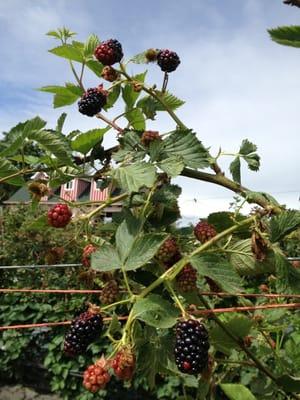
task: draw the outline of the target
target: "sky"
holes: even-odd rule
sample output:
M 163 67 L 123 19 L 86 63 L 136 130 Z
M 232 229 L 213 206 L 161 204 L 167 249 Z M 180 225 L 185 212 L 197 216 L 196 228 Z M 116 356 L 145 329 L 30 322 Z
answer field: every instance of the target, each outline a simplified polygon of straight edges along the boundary
M 261 160 L 260 172 L 248 171 L 244 164 L 242 170 L 242 183 L 253 190 L 271 193 L 279 202 L 289 207 L 299 209 L 300 182 L 299 173 L 300 167 L 299 122 L 300 84 L 299 70 L 300 50 L 278 45 L 269 39 L 267 29 L 276 26 L 297 24 L 300 20 L 300 9 L 283 5 L 281 0 L 191 0 L 183 1 L 161 0 L 141 1 L 133 0 L 112 2 L 99 0 L 0 0 L 0 132 L 6 131 L 18 123 L 38 115 L 49 122 L 48 127 L 54 127 L 56 120 L 62 112 L 67 112 L 66 132 L 76 129 L 84 131 L 101 126 L 99 120 L 86 117 L 78 113 L 76 105 L 53 110 L 51 95 L 34 90 L 40 87 L 52 84 L 61 85 L 66 81 L 72 81 L 72 75 L 65 60 L 50 54 L 47 50 L 57 45 L 55 39 L 45 36 L 46 31 L 65 26 L 78 33 L 78 40 L 84 41 L 90 33 L 95 33 L 103 40 L 115 38 L 121 41 L 126 59 L 148 48 L 166 48 L 176 51 L 181 59 L 181 65 L 169 76 L 169 90 L 185 101 L 185 105 L 178 110 L 178 114 L 188 127 L 193 128 L 206 147 L 210 147 L 212 154 L 216 154 L 219 148 L 230 153 L 238 151 L 240 143 L 246 138 L 257 144 Z M 226 189 L 211 184 L 180 177 L 174 181 L 183 187 L 180 205 L 182 214 L 187 221 L 192 221 L 209 213 L 227 209 L 234 195 Z M 156 121 L 150 123 L 148 127 L 164 133 L 174 129 L 174 122 L 160 113 Z M 147 81 L 153 84 L 161 81 L 163 76 L 156 65 L 148 65 Z M 227 173 L 231 157 L 225 157 L 219 162 Z M 99 82 L 89 75 L 84 83 L 95 87 Z M 112 131 L 104 141 L 107 146 L 113 144 L 115 135 Z M 129 67 L 130 72 L 143 71 L 144 66 Z M 119 112 L 112 109 L 107 115 L 112 118 Z

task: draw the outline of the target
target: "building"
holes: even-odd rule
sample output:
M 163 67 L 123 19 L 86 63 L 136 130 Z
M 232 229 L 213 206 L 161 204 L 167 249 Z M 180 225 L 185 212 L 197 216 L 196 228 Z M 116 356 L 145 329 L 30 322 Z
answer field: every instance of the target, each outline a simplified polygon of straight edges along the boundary
M 110 192 L 112 197 L 118 195 L 121 191 L 116 188 L 108 187 L 103 189 L 101 188 L 102 180 L 86 179 L 74 178 L 74 179 L 54 189 L 50 189 L 50 195 L 42 197 L 40 204 L 50 207 L 59 202 L 66 201 L 83 203 L 84 208 L 92 208 L 98 206 L 103 201 L 107 200 Z M 2 203 L 6 206 L 16 206 L 22 204 L 31 204 L 31 197 L 26 185 L 19 189 L 7 200 Z M 102 215 L 105 217 L 111 217 L 113 213 L 120 212 L 122 208 L 122 203 L 120 202 L 108 206 L 103 210 Z M 47 180 L 48 176 L 43 173 L 37 173 L 32 178 L 32 180 Z

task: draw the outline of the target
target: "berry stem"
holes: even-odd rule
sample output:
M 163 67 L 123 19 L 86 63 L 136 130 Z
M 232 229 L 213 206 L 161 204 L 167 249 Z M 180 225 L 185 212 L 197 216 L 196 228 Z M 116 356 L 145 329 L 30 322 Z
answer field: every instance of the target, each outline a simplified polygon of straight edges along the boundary
M 81 80 L 78 75 L 71 60 L 69 60 L 69 63 L 73 74 L 78 84 L 83 91 L 85 91 L 85 89 L 83 85 Z
M 125 269 L 123 265 L 122 266 L 122 272 L 126 288 L 130 296 L 133 297 L 133 294 L 130 287 L 127 274 Z
M 120 133 L 123 133 L 123 129 L 119 126 L 113 121 L 110 120 L 101 113 L 97 113 L 96 116 L 97 118 L 102 120 L 113 128 Z
M 101 311 L 105 311 L 113 307 L 115 307 L 119 305 L 124 304 L 131 302 L 132 302 L 133 297 L 126 299 L 124 299 L 119 301 L 108 305 L 101 308 Z
M 110 198 L 94 210 L 80 218 L 78 219 L 81 220 L 89 220 L 93 217 L 99 213 L 105 208 L 109 205 L 113 204 L 126 198 L 129 195 L 126 193 L 124 193 L 120 195 L 113 198 Z
M 166 281 L 164 283 L 165 285 L 172 295 L 174 299 L 176 304 L 177 304 L 179 309 L 181 310 L 182 316 L 183 318 L 187 319 L 189 318 L 189 314 L 186 311 L 180 300 L 174 290 L 170 282 Z
M 162 87 L 161 92 L 164 93 L 165 93 L 167 87 L 168 81 L 168 74 L 166 71 L 164 74 L 164 78 Z

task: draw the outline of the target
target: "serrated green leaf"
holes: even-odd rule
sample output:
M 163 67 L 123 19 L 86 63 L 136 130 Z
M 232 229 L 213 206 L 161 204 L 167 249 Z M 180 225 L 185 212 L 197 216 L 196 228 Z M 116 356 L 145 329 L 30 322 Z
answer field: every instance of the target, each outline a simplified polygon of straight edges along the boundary
M 274 266 L 273 259 L 269 256 L 264 262 L 259 262 L 255 260 L 253 253 L 251 249 L 251 239 L 246 239 L 237 242 L 229 246 L 227 249 L 230 255 L 230 262 L 236 271 L 242 276 L 248 275 L 253 276 L 274 272 Z
M 122 328 L 120 321 L 119 322 L 117 314 L 114 313 L 112 317 L 112 319 L 109 325 L 107 332 L 107 334 L 114 335 L 116 333 L 121 332 Z
M 154 166 L 145 162 L 138 162 L 129 166 L 120 167 L 114 171 L 114 176 L 124 190 L 130 192 L 137 192 L 140 188 L 145 187 L 152 187 L 155 181 L 156 177 L 155 170 Z
M 299 269 L 294 268 L 291 264 L 286 258 L 286 257 L 282 255 L 280 251 L 275 250 L 274 255 L 275 253 L 275 260 L 276 278 L 277 276 L 276 285 L 277 291 L 280 293 L 287 293 L 300 294 L 300 273 Z
M 99 77 L 101 77 L 101 74 L 104 67 L 99 61 L 93 60 L 89 60 L 87 61 L 86 61 L 85 65 Z
M 231 333 L 238 339 L 242 339 L 249 334 L 252 324 L 251 320 L 245 316 L 240 315 L 238 316 L 232 316 L 222 321 L 227 330 Z M 229 336 L 225 332 L 219 325 L 215 325 L 210 332 L 210 340 L 212 345 L 214 345 L 217 350 L 221 351 L 225 354 L 230 354 L 230 351 L 235 348 L 239 348 L 238 344 Z
M 169 157 L 174 156 L 178 156 L 182 157 L 184 164 L 189 167 L 194 168 L 206 168 L 209 164 L 208 157 L 208 153 L 200 141 L 197 139 L 196 134 L 189 130 L 176 130 L 164 141 L 165 147 L 165 152 Z
M 83 53 L 76 44 L 77 42 L 73 42 L 73 44 L 65 44 L 54 48 L 50 50 L 49 51 L 49 52 L 58 56 L 61 57 L 65 58 L 69 60 L 76 61 L 82 63 L 84 59 L 83 57 Z
M 231 162 L 229 169 L 230 167 L 230 172 L 234 181 L 240 184 L 241 182 L 241 166 L 240 159 L 241 158 L 237 157 Z
M 144 131 L 146 127 L 145 120 L 144 116 L 141 110 L 137 108 L 135 108 L 130 111 L 126 112 L 126 114 L 125 116 L 128 121 L 133 128 L 134 129 L 141 131 Z
M 123 222 L 119 226 L 116 233 L 116 246 L 122 263 L 126 263 L 125 262 L 132 248 L 134 242 L 140 230 L 141 225 L 140 221 L 135 218 L 132 214 L 128 213 L 127 214 Z
M 51 36 L 57 39 L 60 39 L 61 37 L 59 33 L 57 31 L 51 30 L 52 31 L 48 31 L 46 34 L 47 36 Z
M 289 46 L 300 48 L 300 26 L 282 26 L 280 27 L 268 30 L 272 40 L 279 44 Z
M 227 397 L 231 400 L 256 400 L 256 398 L 250 391 L 247 387 L 241 384 L 220 384 L 220 386 L 223 391 Z
M 199 274 L 203 276 L 207 276 L 217 283 L 223 290 L 232 293 L 243 291 L 243 284 L 241 279 L 232 266 L 225 260 L 221 259 L 215 255 L 197 255 L 190 259 L 191 264 L 196 268 Z
M 44 130 L 45 131 L 39 131 L 33 132 L 29 135 L 29 139 L 36 141 L 41 147 L 55 156 L 59 160 L 64 163 L 70 165 L 74 165 L 71 156 L 71 150 L 68 141 L 62 136 L 64 135 L 59 135 L 55 132 L 48 131 Z
M 11 175 L 19 172 L 18 168 L 17 168 L 9 161 L 5 159 L 0 158 L 0 179 L 5 178 Z M 19 176 L 15 176 L 4 181 L 7 183 L 17 186 L 21 186 L 25 183 L 23 177 Z
M 48 86 L 42 87 L 38 90 L 45 92 L 52 93 L 54 94 L 53 103 L 54 108 L 56 108 L 64 106 L 73 104 L 83 93 L 83 91 L 79 86 L 68 83 L 67 83 L 65 87 L 63 86 Z
M 257 146 L 248 140 L 248 139 L 244 139 L 240 147 L 239 153 L 243 155 L 247 155 L 251 153 L 256 151 L 257 150 Z
M 119 97 L 121 89 L 120 85 L 118 85 L 113 88 L 113 89 L 109 91 L 109 93 L 107 97 L 107 101 L 105 106 L 102 108 L 106 111 L 111 108 L 115 104 Z
M 57 168 L 53 174 L 52 174 L 49 182 L 49 186 L 53 188 L 55 188 L 74 179 L 78 173 L 78 169 L 74 167 L 70 167 L 69 166 L 65 167 Z
M 131 110 L 134 106 L 136 101 L 140 95 L 140 92 L 135 91 L 133 87 L 133 85 L 128 83 L 123 87 L 122 88 L 122 96 L 124 101 L 126 105 L 127 110 Z M 132 81 L 137 81 L 142 83 L 144 82 L 147 71 L 146 72 L 136 75 L 132 78 L 134 80 Z
M 112 245 L 108 244 L 103 244 L 97 251 L 91 254 L 91 268 L 98 271 L 110 271 L 121 268 L 122 263 L 116 250 Z
M 184 167 L 184 162 L 181 156 L 176 156 L 174 155 L 169 158 L 165 159 L 162 161 L 157 163 L 158 167 L 162 170 L 169 176 L 173 178 L 179 175 L 182 171 Z
M 132 62 L 138 64 L 143 64 L 147 63 L 148 59 L 147 61 L 146 55 L 145 57 L 146 52 L 141 52 L 143 53 L 140 53 L 134 56 L 129 60 Z
M 66 113 L 62 113 L 59 118 L 58 118 L 56 127 L 56 131 L 61 132 L 62 132 L 63 126 L 65 122 L 67 115 Z
M 258 171 L 260 166 L 260 157 L 258 154 L 254 153 L 255 154 L 250 154 L 246 156 L 243 157 L 244 161 L 246 162 L 249 169 L 253 171 Z
M 233 212 L 223 211 L 219 211 L 221 212 L 217 212 L 209 214 L 207 221 L 209 224 L 213 225 L 217 232 L 221 232 L 226 229 L 227 229 L 232 226 L 238 221 L 239 222 L 245 219 L 246 217 L 240 214 L 236 215 L 235 216 Z M 245 228 L 245 232 L 249 233 L 248 232 L 248 228 Z
M 72 140 L 71 145 L 72 149 L 79 152 L 83 154 L 87 154 L 96 144 L 102 141 L 104 135 L 110 128 L 110 126 L 107 127 L 102 129 L 95 129 L 88 131 L 84 133 L 81 133 Z
M 84 55 L 85 57 L 89 57 L 93 55 L 96 48 L 100 41 L 97 35 L 93 34 L 91 35 L 90 35 L 84 45 Z
M 167 205 L 177 203 L 177 200 L 180 195 L 182 191 L 182 189 L 177 185 L 164 185 L 163 187 L 155 192 L 152 199 L 153 199 L 153 203 L 161 202 Z
M 150 142 L 148 149 L 151 161 L 154 162 L 158 160 L 161 156 L 163 152 L 164 146 L 164 142 L 161 140 L 155 140 Z M 145 147 L 146 149 L 146 146 Z
M 137 107 L 140 108 L 148 119 L 154 120 L 156 115 L 157 102 L 151 96 L 148 96 L 144 97 L 137 102 Z
M 296 210 L 287 210 L 278 215 L 272 217 L 270 221 L 270 239 L 273 243 L 278 241 L 282 239 L 287 235 L 296 229 L 300 226 L 300 212 Z
M 169 302 L 158 295 L 151 294 L 145 298 L 140 299 L 133 305 L 132 312 L 134 317 L 144 322 L 148 325 L 152 326 L 156 328 L 160 328 L 165 329 L 170 328 L 176 324 L 177 319 L 179 315 L 179 311 Z
M 186 103 L 172 94 L 168 92 L 164 92 L 164 93 L 157 91 L 156 92 L 161 98 L 168 108 L 174 111 L 175 110 L 184 104 Z M 165 107 L 159 101 L 155 99 L 156 103 L 156 111 L 166 111 Z
M 127 270 L 134 270 L 141 267 L 151 260 L 155 255 L 167 236 L 167 234 L 158 234 L 150 233 L 142 236 L 138 238 L 134 241 L 124 267 Z

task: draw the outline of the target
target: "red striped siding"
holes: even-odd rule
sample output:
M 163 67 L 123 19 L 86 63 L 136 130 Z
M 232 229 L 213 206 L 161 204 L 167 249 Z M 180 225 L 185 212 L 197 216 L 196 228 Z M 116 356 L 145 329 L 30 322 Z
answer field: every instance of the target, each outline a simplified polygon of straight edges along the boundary
M 67 189 L 65 184 L 61 186 L 60 195 L 61 198 L 68 201 L 76 201 L 77 194 L 78 180 L 79 179 L 75 179 L 72 181 L 73 183 L 72 189 Z
M 108 188 L 103 189 L 105 190 L 97 189 L 96 185 L 96 181 L 93 180 L 91 183 L 90 198 L 91 201 L 103 201 L 107 200 L 109 191 L 108 192 Z

